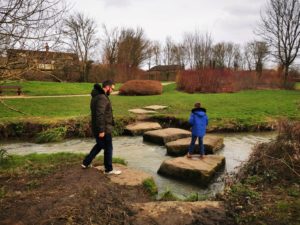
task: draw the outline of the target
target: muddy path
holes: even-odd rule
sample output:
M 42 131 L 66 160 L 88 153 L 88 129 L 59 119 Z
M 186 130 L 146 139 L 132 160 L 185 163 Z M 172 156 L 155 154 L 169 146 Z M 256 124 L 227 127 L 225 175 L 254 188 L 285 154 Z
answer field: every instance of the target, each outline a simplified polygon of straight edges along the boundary
M 142 186 L 123 186 L 111 183 L 108 177 L 94 168 L 83 170 L 77 165 L 61 166 L 54 172 L 46 176 L 21 175 L 16 176 L 12 176 L 8 174 L 0 174 L 0 183 L 7 191 L 6 195 L 0 199 L 0 224 L 9 225 L 56 224 L 54 225 L 67 224 L 97 224 L 101 225 L 106 224 L 116 225 L 123 224 L 166 224 L 165 218 L 161 218 L 158 213 L 158 218 L 153 217 L 142 213 L 140 208 L 133 207 L 133 205 L 141 205 L 153 202 L 159 206 L 161 202 L 155 201 Z M 176 211 L 177 203 L 172 202 L 174 210 L 167 210 L 163 208 L 163 215 L 168 217 L 168 224 L 183 224 L 177 222 L 184 220 L 185 216 L 189 219 L 187 224 L 224 224 L 224 209 L 220 208 L 203 208 L 200 210 L 192 210 L 188 215 L 184 215 Z M 181 207 L 180 210 L 185 209 Z
M 61 167 L 58 171 L 51 175 L 44 177 L 32 177 L 27 176 L 17 177 L 1 176 L 0 182 L 8 191 L 6 197 L 1 200 L 0 213 L 0 224 L 129 224 L 129 219 L 130 209 L 128 203 L 137 203 L 151 201 L 150 197 L 142 187 L 135 187 L 121 186 L 111 183 L 107 177 L 94 169 L 83 170 L 77 164 L 69 167 Z

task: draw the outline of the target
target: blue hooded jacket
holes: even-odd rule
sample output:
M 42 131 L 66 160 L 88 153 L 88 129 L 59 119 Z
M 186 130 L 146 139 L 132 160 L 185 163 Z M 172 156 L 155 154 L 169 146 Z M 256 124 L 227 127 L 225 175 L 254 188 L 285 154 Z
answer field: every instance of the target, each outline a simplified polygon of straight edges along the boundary
M 189 122 L 192 126 L 192 134 L 193 136 L 202 137 L 206 134 L 206 127 L 208 124 L 208 118 L 206 114 L 206 110 L 203 108 L 196 108 L 194 109 L 193 109 L 189 119 Z

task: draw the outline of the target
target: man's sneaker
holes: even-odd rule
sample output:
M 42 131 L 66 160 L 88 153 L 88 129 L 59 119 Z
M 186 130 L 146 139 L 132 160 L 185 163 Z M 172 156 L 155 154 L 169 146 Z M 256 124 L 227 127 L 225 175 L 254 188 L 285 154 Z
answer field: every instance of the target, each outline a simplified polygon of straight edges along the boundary
M 122 171 L 118 170 L 111 170 L 113 171 L 104 172 L 104 174 L 111 175 L 118 175 L 122 173 Z
M 192 155 L 189 153 L 187 153 L 186 157 L 188 158 L 192 158 Z
M 92 167 L 92 165 L 91 164 L 87 166 L 83 164 L 81 164 L 82 169 L 87 169 Z

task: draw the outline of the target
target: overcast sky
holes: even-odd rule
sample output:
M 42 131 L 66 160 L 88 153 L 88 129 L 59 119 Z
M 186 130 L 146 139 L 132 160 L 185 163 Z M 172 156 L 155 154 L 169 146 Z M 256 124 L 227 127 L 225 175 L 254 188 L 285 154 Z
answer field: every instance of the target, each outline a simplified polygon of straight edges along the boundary
M 73 11 L 80 11 L 85 13 L 96 20 L 99 26 L 99 32 L 101 32 L 101 25 L 105 24 L 109 29 L 115 27 L 141 27 L 145 30 L 146 36 L 152 40 L 164 41 L 167 36 L 171 36 L 173 40 L 180 41 L 185 32 L 191 32 L 195 30 L 211 33 L 215 42 L 224 41 L 230 41 L 242 44 L 255 38 L 253 31 L 260 18 L 260 10 L 266 5 L 266 0 L 73 0 L 69 0 L 73 6 Z

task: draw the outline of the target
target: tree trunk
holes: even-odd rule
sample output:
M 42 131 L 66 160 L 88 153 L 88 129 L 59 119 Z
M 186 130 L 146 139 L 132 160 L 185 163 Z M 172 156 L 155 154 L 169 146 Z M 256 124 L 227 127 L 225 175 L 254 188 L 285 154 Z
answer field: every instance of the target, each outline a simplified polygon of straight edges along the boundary
M 284 88 L 287 88 L 288 84 L 288 80 L 289 66 L 290 65 L 286 64 L 284 66 Z

